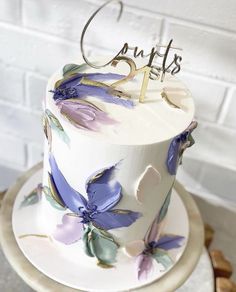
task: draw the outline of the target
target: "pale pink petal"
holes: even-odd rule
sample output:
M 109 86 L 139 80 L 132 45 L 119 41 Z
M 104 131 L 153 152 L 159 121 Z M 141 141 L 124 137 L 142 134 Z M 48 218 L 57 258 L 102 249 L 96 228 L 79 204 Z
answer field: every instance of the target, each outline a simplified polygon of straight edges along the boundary
M 136 195 L 136 199 L 141 203 L 142 203 L 148 198 L 149 190 L 155 187 L 160 183 L 161 177 L 160 173 L 152 166 L 150 164 L 145 170 L 140 179 L 138 183 L 138 185 Z
M 83 230 L 83 225 L 81 222 L 82 219 L 80 217 L 69 214 L 65 214 L 62 219 L 62 224 L 57 225 L 56 229 L 53 234 L 53 238 L 58 241 L 60 242 L 68 245 L 73 243 L 81 239 L 82 238 Z

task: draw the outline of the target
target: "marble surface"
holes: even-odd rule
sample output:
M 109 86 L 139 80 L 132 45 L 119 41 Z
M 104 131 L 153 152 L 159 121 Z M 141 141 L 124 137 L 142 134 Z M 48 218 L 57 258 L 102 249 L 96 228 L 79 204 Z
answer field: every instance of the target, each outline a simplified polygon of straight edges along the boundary
M 64 286 L 48 278 L 31 265 L 22 254 L 17 245 L 12 230 L 11 222 L 12 206 L 19 189 L 30 176 L 43 165 L 39 164 L 24 175 L 17 182 L 9 191 L 5 197 L 2 203 L 0 218 L 1 222 L 0 236 L 2 247 L 7 258 L 16 271 L 27 284 L 37 291 L 55 291 L 66 292 L 77 291 Z M 174 291 L 177 287 L 181 286 L 190 275 L 195 267 L 202 252 L 203 238 L 204 232 L 201 217 L 197 207 L 192 198 L 179 183 L 176 183 L 175 188 L 183 201 L 188 211 L 190 228 L 189 241 L 185 251 L 177 264 L 165 275 L 158 281 L 150 285 L 138 290 L 147 292 L 156 290 L 161 291 Z M 5 288 L 4 291 L 18 291 L 13 288 Z M 19 290 L 23 292 L 28 290 Z
M 212 269 L 209 257 L 207 251 L 204 249 L 200 259 L 194 271 L 187 281 L 185 282 L 183 286 L 176 290 L 176 292 L 214 292 L 213 282 L 213 278 Z M 0 291 L 11 292 L 33 292 L 34 290 L 27 285 L 16 273 L 12 268 L 6 259 L 3 253 L 0 248 L 0 263 L 1 261 L 0 270 Z M 198 284 L 201 283 L 201 285 Z

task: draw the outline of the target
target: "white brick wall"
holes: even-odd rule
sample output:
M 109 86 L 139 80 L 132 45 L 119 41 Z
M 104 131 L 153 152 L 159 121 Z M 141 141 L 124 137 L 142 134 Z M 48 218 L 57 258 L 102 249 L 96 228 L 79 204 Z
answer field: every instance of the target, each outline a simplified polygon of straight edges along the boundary
M 25 83 L 26 81 L 26 103 L 30 108 L 41 111 L 42 107 L 43 100 L 45 97 L 46 92 L 45 90 L 47 83 L 47 81 L 48 79 L 39 75 L 32 73 L 27 73 Z
M 2 21 L 11 22 L 17 24 L 19 24 L 21 21 L 21 0 L 10 0 L 12 1 L 6 0 L 1 0 L 0 3 L 0 20 Z
M 0 100 L 7 101 L 14 103 L 23 104 L 24 100 L 24 71 L 17 68 L 12 67 L 3 63 L 0 63 Z
M 236 46 L 236 0 L 199 0 L 139 0 L 125 0 L 127 5 L 119 25 L 114 21 L 118 11 L 116 6 L 107 7 L 90 28 L 87 38 L 88 50 L 94 54 L 102 54 L 105 50 L 114 52 L 126 41 L 147 49 L 158 41 L 162 42 L 174 37 L 174 43 L 183 48 L 184 66 L 180 76 L 193 93 L 196 105 L 196 117 L 200 122 L 195 134 L 197 144 L 186 153 L 183 165 L 177 177 L 191 190 L 200 193 L 216 195 L 231 203 L 236 201 L 234 194 L 236 177 L 236 64 L 235 60 Z M 0 142 L 0 170 L 2 181 L 0 187 L 10 183 L 15 175 L 42 159 L 42 147 L 43 135 L 41 127 L 41 104 L 44 97 L 47 78 L 64 63 L 76 60 L 80 56 L 79 47 L 79 40 L 82 28 L 93 10 L 105 1 L 97 0 L 0 0 Z M 9 174 L 10 179 L 6 178 L 3 174 Z

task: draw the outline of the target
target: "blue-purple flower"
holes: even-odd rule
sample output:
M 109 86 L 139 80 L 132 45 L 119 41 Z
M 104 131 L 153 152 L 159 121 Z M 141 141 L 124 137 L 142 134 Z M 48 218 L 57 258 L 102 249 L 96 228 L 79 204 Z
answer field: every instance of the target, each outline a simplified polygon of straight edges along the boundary
M 54 234 L 55 239 L 64 243 L 69 244 L 81 239 L 85 225 L 92 225 L 100 229 L 108 230 L 123 227 L 128 227 L 138 219 L 141 215 L 141 213 L 128 210 L 118 209 L 113 209 L 122 198 L 121 186 L 119 182 L 114 179 L 114 172 L 116 168 L 116 165 L 100 170 L 87 179 L 86 185 L 87 199 L 81 194 L 73 189 L 68 183 L 58 167 L 55 159 L 51 153 L 49 159 L 51 170 L 51 179 L 55 189 L 57 190 L 57 197 L 60 198 L 62 204 L 73 213 L 63 215 L 62 224 L 57 226 L 57 229 Z
M 181 163 L 183 152 L 188 148 L 192 146 L 195 142 L 191 134 L 193 131 L 197 126 L 197 122 L 193 121 L 185 131 L 173 139 L 169 147 L 166 163 L 166 164 L 168 171 L 171 175 L 175 175 L 177 170 L 178 165 Z
M 163 235 L 159 240 L 150 242 L 148 243 L 142 253 L 138 256 L 137 260 L 138 266 L 138 279 L 146 279 L 148 275 L 153 268 L 153 260 L 155 260 L 163 265 L 164 269 L 168 269 L 173 263 L 173 261 L 169 255 L 168 252 L 169 250 L 181 247 L 181 246 L 183 242 L 184 238 L 183 236 L 173 235 Z
M 171 197 L 171 194 L 173 185 L 172 185 L 158 213 L 154 219 L 146 234 L 144 239 L 130 242 L 125 246 L 125 250 L 128 255 L 132 257 L 136 257 L 137 271 L 137 275 L 138 279 L 146 279 L 149 274 L 153 268 L 153 260 L 155 260 L 159 263 L 161 263 L 165 270 L 172 265 L 173 261 L 168 253 L 169 250 L 177 248 L 181 246 L 184 239 L 184 236 L 174 235 L 167 235 L 162 233 L 164 220 L 167 214 L 168 209 Z
M 102 81 L 113 80 L 118 80 L 124 78 L 124 76 L 119 74 L 109 73 L 75 73 L 75 74 L 67 76 L 56 83 L 55 89 L 50 92 L 53 92 L 53 97 L 55 101 L 59 100 L 63 100 L 73 98 L 78 98 L 83 99 L 89 96 L 93 96 L 101 99 L 106 102 L 124 106 L 130 108 L 132 108 L 134 105 L 132 100 L 130 100 L 130 95 L 129 95 L 106 84 Z

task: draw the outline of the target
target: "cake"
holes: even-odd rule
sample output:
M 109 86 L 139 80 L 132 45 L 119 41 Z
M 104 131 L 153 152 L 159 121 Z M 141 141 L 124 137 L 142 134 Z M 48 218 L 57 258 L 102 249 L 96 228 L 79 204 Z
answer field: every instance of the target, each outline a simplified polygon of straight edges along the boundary
M 127 62 L 121 62 L 116 66 L 107 66 L 98 70 L 90 67 L 82 61 L 77 64 L 67 64 L 52 76 L 48 83 L 44 107 L 44 129 L 46 137 L 44 161 L 43 182 L 39 188 L 43 193 L 40 205 L 41 222 L 46 228 L 47 233 L 60 250 L 64 245 L 71 253 L 73 258 L 79 250 L 81 260 L 97 269 L 113 268 L 126 263 L 133 265 L 139 279 L 147 278 L 153 260 L 166 270 L 173 264 L 173 255 L 168 254 L 172 250 L 177 250 L 185 239 L 179 234 L 165 234 L 165 222 L 168 215 L 168 208 L 178 166 L 182 161 L 183 151 L 194 143 L 191 133 L 196 126 L 196 122 L 193 122 L 194 104 L 190 93 L 183 83 L 174 76 L 167 74 L 163 82 L 150 79 L 143 103 L 138 101 L 143 77 L 140 73 L 124 84 L 118 83 L 127 73 Z M 98 58 L 98 63 L 105 62 Z
M 115 56 L 97 57 L 94 63 L 86 56 L 83 47 L 83 39 L 89 25 L 98 12 L 112 1 L 108 1 L 95 11 L 86 24 L 81 36 L 81 48 L 82 58 L 76 62 L 64 65 L 49 80 L 43 105 L 43 127 L 45 135 L 43 174 L 42 183 L 21 201 L 16 200 L 15 208 L 25 224 L 20 224 L 14 216 L 13 220 L 16 238 L 24 254 L 38 269 L 49 277 L 67 286 L 88 291 L 124 291 L 141 287 L 158 279 L 174 265 L 182 254 L 188 239 L 188 220 L 186 210 L 174 187 L 175 178 L 185 150 L 194 144 L 192 132 L 198 124 L 193 120 L 194 114 L 194 103 L 190 92 L 175 75 L 180 69 L 181 56 L 172 52 L 180 49 L 172 46 L 172 40 L 166 45 L 158 45 L 147 52 L 137 47 L 129 46 L 127 42 Z M 65 273 L 63 265 L 57 265 L 58 256 L 67 269 Z M 122 2 L 118 1 L 120 8 L 119 19 L 122 13 Z M 45 241 L 32 241 L 33 238 L 48 239 Z M 24 211 L 21 207 L 32 206 Z M 33 248 L 35 243 L 39 249 Z M 170 217 L 168 221 L 168 210 Z

